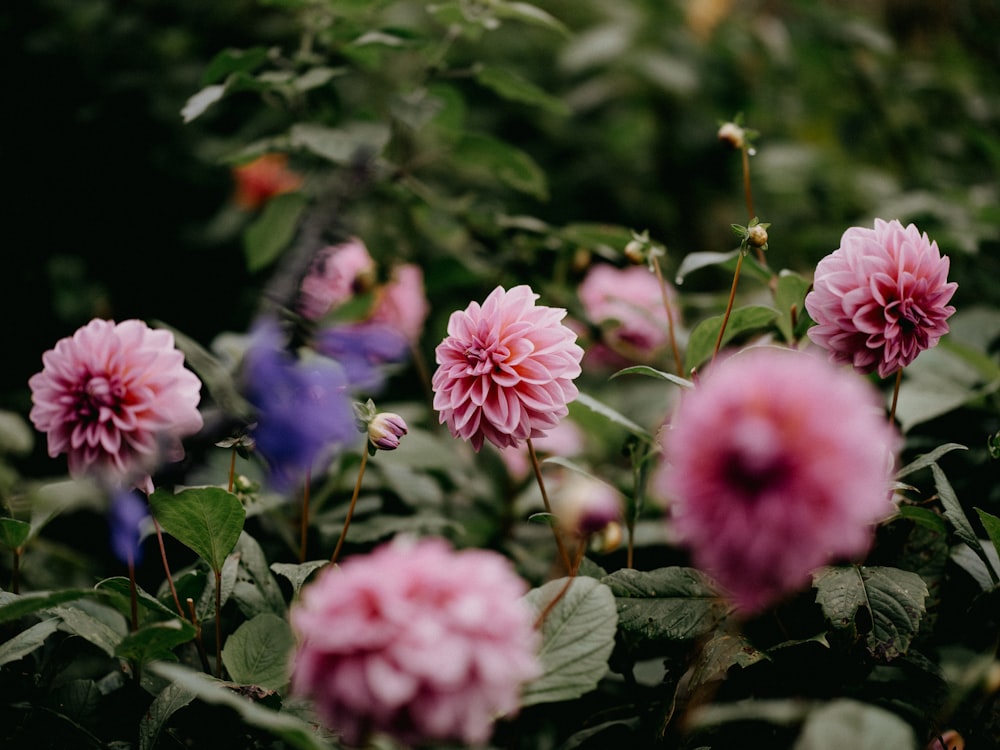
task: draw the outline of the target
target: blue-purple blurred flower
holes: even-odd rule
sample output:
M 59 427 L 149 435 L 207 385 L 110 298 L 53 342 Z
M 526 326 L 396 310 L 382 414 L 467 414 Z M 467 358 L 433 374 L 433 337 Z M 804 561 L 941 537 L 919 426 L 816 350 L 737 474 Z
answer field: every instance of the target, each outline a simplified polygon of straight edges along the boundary
M 408 341 L 403 333 L 387 324 L 367 321 L 356 323 L 335 325 L 319 330 L 314 337 L 314 347 L 322 354 L 338 361 L 344 368 L 350 382 L 360 388 L 368 390 L 381 388 L 385 378 L 384 366 L 401 362 L 406 359 L 409 349 Z
M 315 355 L 298 358 L 286 348 L 284 335 L 276 321 L 267 319 L 255 325 L 244 363 L 246 395 L 257 411 L 256 424 L 252 432 L 258 451 L 268 463 L 270 483 L 278 490 L 289 488 L 351 441 L 358 438 L 349 389 L 356 385 L 349 376 L 348 370 L 332 359 Z
M 120 489 L 113 492 L 108 515 L 112 551 L 121 562 L 137 564 L 141 562 L 142 556 L 141 542 L 142 538 L 140 526 L 149 515 L 147 505 L 137 491 Z

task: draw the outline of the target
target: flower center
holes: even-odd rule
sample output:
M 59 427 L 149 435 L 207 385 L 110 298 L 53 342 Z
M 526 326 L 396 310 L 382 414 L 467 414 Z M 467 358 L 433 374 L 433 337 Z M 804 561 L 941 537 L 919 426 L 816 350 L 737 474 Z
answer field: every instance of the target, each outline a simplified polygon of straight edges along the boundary
M 466 348 L 464 354 L 472 375 L 476 376 L 499 372 L 501 368 L 501 364 L 509 358 L 510 352 L 508 348 L 498 344 L 490 344 L 486 345 L 476 342 Z
M 126 388 L 120 377 L 116 375 L 109 376 L 95 375 L 90 378 L 77 394 L 77 414 L 84 419 L 98 419 L 109 410 L 113 412 L 117 411 L 126 395 Z

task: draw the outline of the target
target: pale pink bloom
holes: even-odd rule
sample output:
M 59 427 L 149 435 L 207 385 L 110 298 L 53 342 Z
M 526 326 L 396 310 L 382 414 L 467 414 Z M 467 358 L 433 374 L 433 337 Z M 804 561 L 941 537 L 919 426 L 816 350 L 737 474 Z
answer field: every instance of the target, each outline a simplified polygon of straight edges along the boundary
M 71 476 L 91 475 L 114 486 L 131 485 L 150 493 L 154 490 L 149 473 L 161 460 L 178 461 L 185 455 L 180 439 L 199 431 L 204 423 L 198 409 L 201 381 L 184 367 L 184 355 L 174 347 L 174 338 L 169 331 L 150 328 L 139 320 L 112 322 L 96 318 L 43 354 L 43 370 L 29 379 L 33 402 L 30 418 L 38 430 L 47 433 L 48 451 L 52 458 L 66 452 Z
M 318 252 L 300 285 L 297 307 L 300 314 L 309 320 L 318 320 L 352 298 L 357 292 L 365 290 L 371 285 L 376 269 L 375 262 L 363 242 L 357 238 L 350 238 L 346 242 L 324 248 Z
M 678 539 L 690 549 L 695 564 L 716 578 L 742 610 L 756 612 L 808 583 L 812 570 L 837 559 L 863 556 L 872 541 L 874 524 L 890 515 L 892 470 L 901 439 L 886 419 L 875 388 L 856 373 L 839 369 L 813 354 L 760 346 L 719 361 L 706 373 L 694 391 L 685 393 L 662 439 L 664 460 L 651 482 L 654 493 L 667 502 Z
M 379 450 L 394 450 L 399 447 L 401 437 L 408 434 L 408 427 L 405 421 L 400 415 L 390 412 L 379 412 L 369 424 L 367 433 L 370 444 Z
M 533 446 L 539 459 L 548 456 L 556 456 L 564 458 L 571 458 L 580 454 L 584 448 L 584 433 L 577 423 L 569 419 L 564 419 L 544 435 L 533 441 Z M 517 481 L 522 481 L 533 471 L 526 448 L 522 444 L 498 449 L 500 456 L 511 477 Z
M 541 673 L 536 654 L 539 641 L 531 610 L 522 599 L 528 588 L 507 559 L 492 551 L 474 549 L 455 551 L 442 539 L 397 539 L 364 556 L 348 558 L 341 566 L 325 570 L 316 581 L 303 589 L 301 600 L 290 610 L 290 620 L 298 638 L 292 673 L 292 691 L 312 698 L 322 719 L 351 745 L 362 744 L 369 732 L 384 732 L 408 744 L 454 740 L 476 745 L 489 739 L 495 719 L 519 709 L 521 686 Z
M 473 301 L 465 310 L 452 313 L 447 328 L 448 335 L 436 349 L 436 360 L 439 366 L 432 379 L 434 394 L 433 405 L 454 436 L 469 440 L 478 452 L 485 439 L 500 448 L 517 445 L 526 439 L 541 437 L 568 414 L 567 404 L 578 395 L 573 379 L 579 375 L 582 350 L 575 342 L 576 334 L 561 322 L 566 310 L 534 304 L 538 297 L 527 285 L 521 285 L 508 290 L 498 286 L 481 305 Z
M 419 266 L 412 264 L 405 264 L 395 268 L 390 281 L 379 291 L 370 320 L 388 325 L 402 333 L 410 343 L 418 342 L 430 309 L 425 293 L 423 273 Z
M 659 281 L 645 266 L 631 266 L 621 269 L 605 263 L 592 266 L 578 288 L 578 295 L 588 319 L 601 329 L 601 339 L 587 351 L 588 361 L 598 365 L 621 366 L 637 362 L 653 362 L 665 352 L 669 343 L 669 324 Z M 667 284 L 667 297 L 675 327 L 681 319 L 674 289 Z
M 611 524 L 621 520 L 622 512 L 622 501 L 620 493 L 613 487 L 595 478 L 570 470 L 565 481 L 560 485 L 555 495 L 555 514 L 560 527 L 570 534 L 583 538 L 602 532 Z
M 851 365 L 862 374 L 876 371 L 884 378 L 913 361 L 920 352 L 934 346 L 949 329 L 946 321 L 956 310 L 948 304 L 958 285 L 947 281 L 950 259 L 941 255 L 938 246 L 912 224 L 904 228 L 898 220 L 887 222 L 876 218 L 873 229 L 851 227 L 843 234 L 839 248 L 819 262 L 815 271 L 813 289 L 805 298 L 805 308 L 817 324 L 807 331 L 812 341 L 828 350 L 832 361 Z

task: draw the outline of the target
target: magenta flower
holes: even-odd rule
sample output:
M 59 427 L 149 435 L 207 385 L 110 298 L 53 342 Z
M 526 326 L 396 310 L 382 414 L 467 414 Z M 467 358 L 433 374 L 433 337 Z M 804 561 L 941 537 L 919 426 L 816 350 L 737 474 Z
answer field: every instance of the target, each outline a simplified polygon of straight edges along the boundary
M 310 320 L 318 320 L 352 298 L 357 292 L 368 288 L 374 279 L 375 263 L 363 242 L 356 237 L 337 245 L 325 247 L 317 253 L 308 271 L 300 284 L 297 308 L 301 315 Z
M 184 355 L 174 347 L 174 338 L 169 331 L 152 329 L 138 319 L 118 323 L 96 318 L 43 354 L 43 370 L 29 378 L 33 404 L 29 417 L 37 429 L 47 434 L 49 456 L 54 457 L 66 452 L 71 476 L 91 475 L 113 486 L 134 486 L 148 492 L 154 491 L 149 473 L 162 461 L 178 461 L 185 455 L 180 439 L 198 432 L 204 423 L 198 409 L 201 382 L 184 367 Z
M 663 438 L 664 461 L 651 481 L 654 492 L 667 502 L 678 539 L 690 549 L 695 564 L 716 578 L 742 610 L 755 612 L 808 583 L 811 571 L 836 559 L 863 555 L 871 544 L 874 524 L 890 515 L 893 461 L 900 444 L 899 435 L 889 426 L 875 389 L 853 372 L 841 370 L 811 354 L 773 348 L 756 348 L 717 362 L 693 391 L 685 394 Z
M 396 540 L 364 556 L 349 558 L 341 566 L 325 570 L 316 581 L 303 589 L 301 600 L 289 612 L 298 642 L 293 661 L 292 690 L 313 699 L 319 715 L 351 745 L 362 744 L 369 732 L 384 732 L 412 745 L 431 741 L 456 740 L 475 745 L 489 739 L 494 720 L 519 708 L 521 685 L 541 674 L 536 652 L 539 645 L 531 611 L 521 598 L 528 588 L 503 556 L 487 550 L 453 551 L 442 539 Z
M 947 281 L 950 259 L 941 255 L 936 242 L 932 242 L 912 224 L 904 228 L 898 220 L 887 222 L 876 218 L 873 229 L 851 227 L 843 234 L 840 247 L 820 261 L 815 271 L 813 289 L 805 298 L 805 308 L 817 324 L 808 330 L 809 339 L 829 351 L 831 361 L 852 365 L 861 373 L 877 372 L 883 379 L 913 361 L 920 352 L 934 346 L 949 329 L 946 321 L 956 310 L 948 304 L 958 285 Z
M 448 336 L 436 347 L 436 360 L 439 366 L 432 379 L 434 394 L 433 405 L 454 436 L 469 440 L 478 452 L 485 438 L 500 448 L 515 445 L 528 438 L 540 437 L 568 414 L 567 404 L 579 393 L 573 381 L 580 373 L 581 348 L 575 344 L 576 333 L 561 323 L 566 310 L 534 305 L 537 296 L 527 285 L 521 285 L 508 290 L 498 287 L 487 297 L 482 306 L 473 302 L 465 310 L 452 313 L 447 328 Z
M 588 319 L 601 328 L 601 340 L 587 350 L 588 362 L 609 366 L 624 366 L 636 362 L 651 362 L 665 352 L 669 342 L 669 328 L 661 287 L 656 277 L 645 267 L 631 266 L 621 269 L 605 263 L 593 265 L 578 288 L 578 295 Z M 681 320 L 673 288 L 667 286 L 667 296 L 674 322 Z

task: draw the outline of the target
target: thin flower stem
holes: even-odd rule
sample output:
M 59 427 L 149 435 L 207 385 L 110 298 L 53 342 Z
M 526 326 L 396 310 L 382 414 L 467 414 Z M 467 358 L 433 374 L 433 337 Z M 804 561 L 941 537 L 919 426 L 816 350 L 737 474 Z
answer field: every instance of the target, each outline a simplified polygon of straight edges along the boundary
M 889 416 L 889 424 L 895 424 L 895 417 L 898 399 L 901 383 L 903 371 L 902 366 L 897 370 Z
M 330 560 L 331 565 L 335 564 L 338 559 L 347 535 L 348 531 L 359 494 L 368 459 L 368 453 L 365 449 L 362 454 L 360 467 L 353 493 L 347 513 L 342 531 Z
M 307 554 L 307 542 L 310 513 L 310 475 L 307 471 L 303 489 L 303 499 L 300 524 L 300 539 L 299 562 L 304 564 Z
M 652 266 L 660 286 L 662 300 L 667 317 L 669 338 L 677 374 L 683 376 L 683 366 L 675 334 L 675 324 L 673 316 L 672 307 L 669 302 L 666 285 L 662 273 L 658 259 L 655 255 L 652 255 Z
M 162 530 L 155 516 L 151 514 L 153 520 L 159 547 L 167 581 L 178 612 L 182 619 L 186 616 L 180 602 L 173 580 L 167 558 L 163 537 Z
M 732 284 L 727 305 L 717 338 L 715 344 L 712 357 L 713 363 L 717 356 L 722 344 L 724 333 L 730 317 L 734 304 L 736 291 L 744 255 L 742 251 L 738 256 Z
M 235 484 L 235 471 L 237 452 L 235 445 L 232 450 L 229 470 L 228 483 L 228 491 L 232 494 Z
M 539 462 L 531 439 L 529 437 L 526 441 L 530 459 L 532 464 L 535 476 L 540 489 L 546 513 L 551 517 L 553 516 L 552 510 L 542 475 Z M 572 570 L 569 556 L 566 550 L 559 530 L 555 524 L 550 524 L 553 534 L 560 558 L 566 570 L 568 571 Z
M 131 631 L 134 632 L 138 630 L 137 589 L 134 559 L 130 551 L 128 558 L 128 569 L 130 597 L 130 621 Z
M 203 670 L 206 674 L 211 674 L 211 668 L 204 645 L 202 632 L 201 623 L 197 616 L 194 601 L 190 596 L 186 601 L 190 619 L 196 630 L 195 637 L 195 642 Z
M 222 637 L 221 614 L 221 595 L 222 573 L 221 568 L 214 571 L 215 577 L 215 623 L 216 657 L 216 677 L 221 679 L 223 666 L 222 663 Z
M 16 547 L 13 551 L 12 571 L 11 580 L 11 591 L 15 594 L 19 594 L 20 561 L 23 551 L 23 547 Z
M 539 614 L 534 624 L 534 629 L 539 630 L 543 625 L 546 619 L 558 603 L 566 594 L 576 576 L 583 557 L 586 546 L 586 539 L 580 539 L 574 557 L 574 563 L 570 569 L 565 583 L 556 595 Z
M 750 175 L 749 148 L 745 145 L 741 148 L 744 191 L 749 220 L 752 222 L 756 215 L 754 207 Z M 756 247 L 757 258 L 762 265 L 766 265 L 766 262 L 763 249 L 760 246 Z

